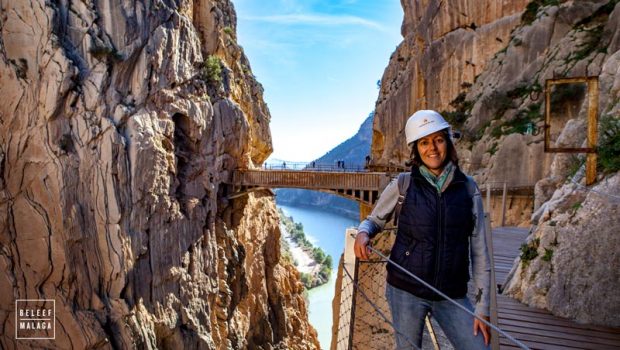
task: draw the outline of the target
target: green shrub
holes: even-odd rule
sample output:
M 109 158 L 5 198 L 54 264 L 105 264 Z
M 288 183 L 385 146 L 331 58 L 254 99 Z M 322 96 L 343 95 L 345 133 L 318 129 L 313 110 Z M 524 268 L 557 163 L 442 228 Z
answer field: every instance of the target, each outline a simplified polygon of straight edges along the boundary
M 493 129 L 491 129 L 490 135 L 494 138 L 498 139 L 499 138 L 503 135 L 502 126 L 501 124 L 494 126 Z
M 528 265 L 530 261 L 537 257 L 538 256 L 538 252 L 537 250 L 540 244 L 540 240 L 537 238 L 528 243 L 528 244 L 525 243 L 521 245 L 520 250 L 521 251 L 520 258 L 522 262 L 524 265 Z
M 540 109 L 541 103 L 529 105 L 525 110 L 519 110 L 513 119 L 494 126 L 491 132 L 491 136 L 495 138 L 499 138 L 503 135 L 507 135 L 515 133 L 519 133 L 524 134 L 528 132 L 529 127 L 534 125 L 543 118 Z
M 320 272 L 319 270 L 319 275 L 322 280 L 326 281 L 328 280 L 330 276 L 332 271 L 331 268 L 324 265 L 321 268 Z
M 222 64 L 221 59 L 214 55 L 210 55 L 204 63 L 202 70 L 202 78 L 206 81 L 213 84 L 218 85 L 222 82 Z
M 313 257 L 316 262 L 320 264 L 322 264 L 325 258 L 325 254 L 321 248 L 317 247 L 313 248 Z
M 224 28 L 222 29 L 224 33 L 228 34 L 229 36 L 234 37 L 234 30 L 229 26 L 224 26 L 226 27 L 222 27 Z
M 545 252 L 541 259 L 546 262 L 550 262 L 552 258 L 553 254 L 553 250 L 551 249 L 545 248 Z
M 279 207 L 278 211 L 280 219 L 290 234 L 293 241 L 306 252 L 310 254 L 314 261 L 322 266 L 321 267 L 318 273 L 318 278 L 312 274 L 301 273 L 301 280 L 307 290 L 327 282 L 332 270 L 332 257 L 328 255 L 319 247 L 314 247 L 312 243 L 306 238 L 303 227 L 303 224 L 294 222 L 292 217 L 287 217 Z
M 331 255 L 327 255 L 323 262 L 323 265 L 331 268 L 333 267 L 333 263 Z
M 542 92 L 542 88 L 538 82 L 534 82 L 534 83 L 530 85 L 525 82 L 523 82 L 512 90 L 508 91 L 505 95 L 512 99 L 521 98 L 525 97 L 533 92 L 538 92 L 538 93 Z
M 530 25 L 536 18 L 538 12 L 540 8 L 547 6 L 554 5 L 556 6 L 560 4 L 561 0 L 533 0 L 527 5 L 526 9 L 522 15 L 521 19 L 523 24 Z
M 473 101 L 466 100 L 466 92 L 461 92 L 454 100 L 450 102 L 450 106 L 454 107 L 454 111 L 441 111 L 440 113 L 455 129 L 460 129 L 469 117 L 471 113 L 471 109 L 473 108 Z M 464 87 L 469 83 L 463 83 Z M 471 84 L 467 85 L 471 87 Z
M 301 281 L 307 289 L 311 287 L 313 280 L 313 278 L 311 274 L 305 273 L 300 273 L 300 277 Z
M 99 60 L 103 60 L 107 57 L 113 58 L 111 59 L 118 61 L 123 59 L 123 55 L 114 47 L 103 45 L 104 44 L 96 45 L 94 44 L 89 50 L 90 54 Z

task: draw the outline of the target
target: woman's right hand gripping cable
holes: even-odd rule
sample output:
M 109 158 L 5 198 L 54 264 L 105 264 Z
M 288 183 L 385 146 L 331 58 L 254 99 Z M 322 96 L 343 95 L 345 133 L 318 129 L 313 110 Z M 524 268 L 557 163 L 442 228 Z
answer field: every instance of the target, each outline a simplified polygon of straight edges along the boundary
M 354 251 L 356 258 L 364 260 L 368 260 L 370 255 L 371 251 L 369 247 L 370 243 L 370 239 L 367 232 L 361 231 L 356 236 L 354 246 Z

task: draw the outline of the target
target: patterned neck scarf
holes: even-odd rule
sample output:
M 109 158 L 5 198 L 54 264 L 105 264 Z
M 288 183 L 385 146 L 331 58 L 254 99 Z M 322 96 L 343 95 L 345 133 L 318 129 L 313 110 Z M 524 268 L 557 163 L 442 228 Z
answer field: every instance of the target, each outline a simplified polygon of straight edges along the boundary
M 419 166 L 420 172 L 427 181 L 437 189 L 440 194 L 451 181 L 453 177 L 455 168 L 454 164 L 450 160 L 444 168 L 441 174 L 436 176 L 424 165 Z

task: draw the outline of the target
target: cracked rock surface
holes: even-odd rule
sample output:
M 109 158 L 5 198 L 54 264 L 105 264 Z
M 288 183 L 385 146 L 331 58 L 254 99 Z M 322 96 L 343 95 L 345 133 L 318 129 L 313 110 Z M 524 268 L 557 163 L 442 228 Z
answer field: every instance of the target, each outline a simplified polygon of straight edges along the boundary
M 272 197 L 259 192 L 231 201 L 225 200 L 225 182 L 236 167 L 258 167 L 271 154 L 270 114 L 262 98 L 263 88 L 253 77 L 248 60 L 235 39 L 236 15 L 229 0 L 131 1 L 17 1 L 0 1 L 0 289 L 0 347 L 91 348 L 318 349 L 316 332 L 309 324 L 299 276 L 293 267 L 280 261 L 278 217 Z M 55 341 L 15 341 L 15 303 L 17 299 L 56 299 L 57 328 Z

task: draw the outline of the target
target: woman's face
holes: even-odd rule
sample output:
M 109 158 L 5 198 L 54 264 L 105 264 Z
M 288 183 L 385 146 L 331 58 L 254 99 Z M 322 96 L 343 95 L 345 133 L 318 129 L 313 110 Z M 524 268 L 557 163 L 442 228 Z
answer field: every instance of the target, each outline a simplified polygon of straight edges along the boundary
M 421 160 L 434 175 L 438 175 L 443 171 L 443 167 L 447 154 L 447 142 L 445 135 L 441 130 L 418 140 L 417 145 L 418 151 L 421 157 Z

